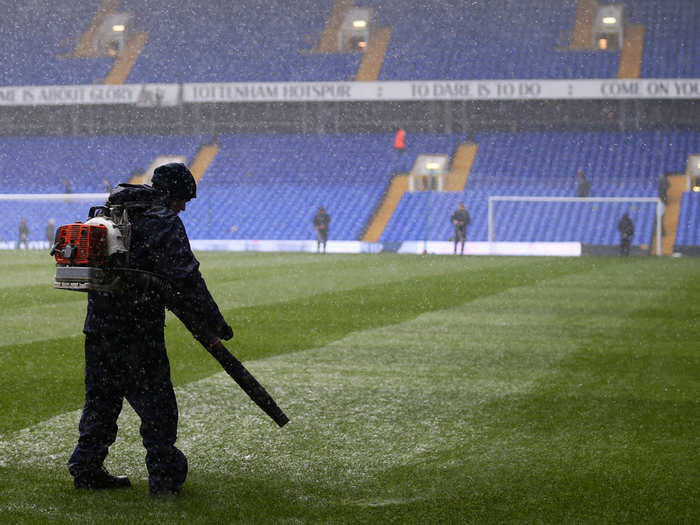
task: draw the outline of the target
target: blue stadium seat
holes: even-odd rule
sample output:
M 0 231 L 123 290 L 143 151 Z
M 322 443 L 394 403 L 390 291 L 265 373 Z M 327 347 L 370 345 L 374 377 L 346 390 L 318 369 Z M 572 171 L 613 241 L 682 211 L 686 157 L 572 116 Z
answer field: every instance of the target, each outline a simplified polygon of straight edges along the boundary
M 696 247 L 700 246 L 700 193 L 696 192 L 684 192 L 681 201 L 681 206 L 675 243 L 676 246 L 685 247 Z
M 429 239 L 446 240 L 453 234 L 448 218 L 459 201 L 464 201 L 473 219 L 468 231 L 469 240 L 486 241 L 488 237 L 487 201 L 489 195 L 576 196 L 576 169 L 582 168 L 591 182 L 593 197 L 657 197 L 657 179 L 664 172 L 684 172 L 688 155 L 700 150 L 700 132 L 647 132 L 627 133 L 605 132 L 547 132 L 507 133 L 478 133 L 474 139 L 480 146 L 464 193 L 405 195 L 381 237 L 382 241 L 421 240 L 425 238 L 426 215 L 429 209 Z M 567 203 L 528 204 L 520 202 L 498 202 L 495 239 L 517 241 L 581 241 L 585 243 L 611 245 L 619 243 L 616 223 L 626 210 L 636 224 L 634 244 L 649 244 L 655 227 L 655 204 L 605 203 L 581 204 Z
M 379 80 L 561 78 L 615 78 L 620 52 L 560 50 L 568 46 L 568 35 L 574 23 L 576 0 L 496 0 L 478 3 L 448 2 L 408 3 L 403 0 L 366 0 L 362 5 L 375 8 L 379 24 L 394 29 L 380 75 Z M 134 27 L 149 34 L 147 42 L 128 78 L 127 82 L 328 81 L 352 81 L 362 58 L 361 54 L 322 54 L 309 52 L 317 43 L 333 6 L 333 0 L 297 0 L 292 10 L 285 0 L 189 3 L 186 9 L 175 8 L 170 0 L 122 0 L 119 10 L 134 13 Z M 98 1 L 55 0 L 49 4 L 19 3 L 3 11 L 3 31 L 0 35 L 0 55 L 3 65 L 2 85 L 101 84 L 114 62 L 108 58 L 60 58 L 72 51 L 102 2 Z M 700 6 L 696 0 L 625 0 L 626 12 L 630 22 L 646 25 L 641 77 L 652 78 L 697 78 L 700 74 L 700 38 L 696 29 Z

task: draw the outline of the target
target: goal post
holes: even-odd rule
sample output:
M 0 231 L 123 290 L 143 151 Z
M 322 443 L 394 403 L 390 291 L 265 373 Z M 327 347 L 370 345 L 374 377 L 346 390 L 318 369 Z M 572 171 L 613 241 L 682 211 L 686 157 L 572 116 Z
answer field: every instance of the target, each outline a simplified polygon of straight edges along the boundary
M 661 255 L 662 251 L 661 245 L 662 227 L 662 221 L 664 210 L 664 206 L 662 202 L 659 198 L 651 197 L 562 197 L 497 195 L 488 197 L 488 242 L 492 243 L 497 241 L 495 204 L 499 202 L 524 203 L 569 203 L 573 204 L 586 205 L 622 203 L 632 204 L 636 203 L 648 206 L 654 205 L 655 212 L 654 217 L 656 244 L 656 255 Z M 534 218 L 537 214 L 532 214 Z
M 28 194 L 0 194 L 0 249 L 12 249 L 20 246 L 19 239 L 19 225 L 22 219 L 26 219 L 29 235 L 26 243 L 21 243 L 21 247 L 32 249 L 48 249 L 49 242 L 46 234 L 50 220 L 54 220 L 54 228 L 77 221 L 83 221 L 87 219 L 89 208 L 93 206 L 103 205 L 108 197 L 108 193 L 65 193 L 43 194 Z

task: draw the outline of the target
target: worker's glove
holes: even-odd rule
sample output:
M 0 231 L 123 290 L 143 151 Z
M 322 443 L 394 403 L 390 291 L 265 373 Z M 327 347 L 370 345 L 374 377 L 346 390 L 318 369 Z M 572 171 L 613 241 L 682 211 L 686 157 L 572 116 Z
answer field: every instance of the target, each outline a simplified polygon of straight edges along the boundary
M 229 340 L 233 338 L 234 334 L 233 329 L 227 324 L 225 324 L 221 329 L 219 335 L 220 338 L 224 340 Z

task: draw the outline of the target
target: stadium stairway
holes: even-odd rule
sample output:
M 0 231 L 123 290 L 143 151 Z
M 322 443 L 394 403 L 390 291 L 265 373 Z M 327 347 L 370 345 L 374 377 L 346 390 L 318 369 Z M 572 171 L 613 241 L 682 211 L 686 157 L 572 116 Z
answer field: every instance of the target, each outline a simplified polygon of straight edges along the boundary
M 377 81 L 383 64 L 389 42 L 391 38 L 392 30 L 390 27 L 380 27 L 372 29 L 372 31 L 355 79 L 357 81 Z
M 354 5 L 354 0 L 335 0 L 333 7 L 320 38 L 319 43 L 315 51 L 319 53 L 334 53 L 338 52 L 338 32 L 346 14 Z
M 682 195 L 686 187 L 686 175 L 675 175 L 668 177 L 670 185 L 667 191 L 668 199 L 663 219 L 662 236 L 662 255 L 672 255 L 677 233 Z M 654 236 L 651 253 L 656 254 L 656 236 Z
M 198 184 L 201 179 L 218 153 L 220 148 L 218 144 L 202 144 L 192 158 L 191 162 L 189 162 L 189 168 Z M 159 155 L 153 161 L 145 172 L 134 174 L 128 182 L 132 184 L 140 184 L 147 183 L 153 170 L 159 165 L 165 162 L 174 162 L 177 156 L 165 156 Z M 182 161 L 186 163 L 186 156 L 182 156 Z
M 400 174 L 393 177 L 386 192 L 382 198 L 375 212 L 372 216 L 360 240 L 367 242 L 378 242 L 403 196 L 409 190 L 409 174 Z M 473 143 L 463 143 L 458 146 L 453 158 L 446 185 L 446 191 L 463 193 L 465 189 L 468 177 L 478 149 L 478 145 Z
M 119 5 L 119 0 L 103 0 L 103 1 L 93 19 L 87 29 L 83 34 L 75 49 L 74 56 L 79 57 L 93 57 L 96 51 L 93 45 L 95 34 L 106 18 L 109 15 L 116 11 Z
M 640 78 L 640 74 L 642 69 L 642 62 L 645 31 L 645 25 L 637 24 L 626 26 L 624 38 L 623 48 L 620 54 L 620 58 L 617 75 L 617 79 L 636 78 Z
M 204 175 L 207 169 L 215 158 L 219 151 L 219 144 L 206 144 L 201 146 L 194 158 L 190 166 L 190 169 L 195 179 L 198 183 Z
M 124 48 L 116 60 L 111 70 L 105 79 L 104 84 L 122 84 L 126 81 L 148 38 L 148 33 L 142 32 L 138 33 L 132 33 L 127 40 Z
M 593 40 L 593 26 L 595 14 L 598 7 L 598 0 L 578 0 L 576 11 L 576 16 L 574 26 L 572 32 L 570 45 L 571 49 L 581 50 L 586 49 L 592 49 L 594 45 Z
M 478 150 L 478 144 L 470 143 L 464 143 L 459 145 L 455 154 L 447 180 L 446 191 L 464 192 L 469 174 Z
M 391 218 L 405 192 L 409 189 L 409 176 L 406 174 L 400 174 L 393 177 L 385 194 L 380 202 L 377 210 L 372 217 L 361 240 L 367 242 L 378 242 L 387 224 Z

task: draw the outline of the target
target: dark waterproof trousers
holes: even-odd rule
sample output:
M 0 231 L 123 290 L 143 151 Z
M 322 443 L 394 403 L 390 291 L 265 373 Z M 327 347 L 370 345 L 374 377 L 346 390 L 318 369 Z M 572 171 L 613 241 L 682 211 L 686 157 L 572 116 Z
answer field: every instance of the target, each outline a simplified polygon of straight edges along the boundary
M 620 255 L 625 257 L 630 255 L 631 237 L 622 237 L 620 244 Z
M 319 251 L 321 247 L 322 245 L 325 252 L 327 242 L 328 234 L 328 230 L 326 229 L 318 229 L 317 232 L 317 251 Z
M 465 252 L 464 251 L 464 246 L 466 239 L 466 226 L 455 226 L 454 231 L 454 253 L 458 252 L 457 251 L 458 244 L 461 243 L 461 253 Z
M 140 433 L 147 452 L 146 461 L 151 488 L 168 490 L 180 488 L 187 475 L 187 460 L 183 453 L 174 446 L 177 435 L 178 410 L 170 376 L 170 369 L 163 338 L 161 332 L 160 337 L 135 339 L 133 335 L 108 338 L 87 333 L 85 345 L 85 402 L 79 426 L 80 437 L 68 464 L 69 471 L 73 476 L 99 469 L 107 456 L 109 446 L 115 441 L 117 433 L 117 421 L 125 397 L 141 419 Z

